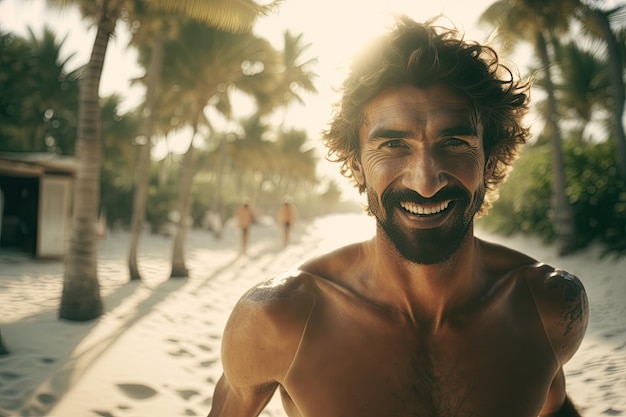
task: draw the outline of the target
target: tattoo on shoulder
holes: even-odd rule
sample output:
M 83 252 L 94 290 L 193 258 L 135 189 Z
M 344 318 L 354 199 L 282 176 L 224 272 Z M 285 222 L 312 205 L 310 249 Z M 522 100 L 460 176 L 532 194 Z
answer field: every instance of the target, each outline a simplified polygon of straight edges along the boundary
M 567 335 L 574 330 L 584 331 L 586 327 L 586 315 L 588 310 L 587 299 L 584 287 L 579 279 L 574 275 L 562 270 L 556 269 L 550 276 L 548 283 L 548 289 L 558 291 L 562 294 L 563 315 L 558 325 L 564 329 L 563 337 Z

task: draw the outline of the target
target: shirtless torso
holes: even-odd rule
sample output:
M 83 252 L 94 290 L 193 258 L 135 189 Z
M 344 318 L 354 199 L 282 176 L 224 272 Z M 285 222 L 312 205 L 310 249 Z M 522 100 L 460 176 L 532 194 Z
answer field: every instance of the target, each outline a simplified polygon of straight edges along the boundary
M 352 245 L 301 265 L 297 270 L 261 284 L 249 291 L 236 306 L 224 335 L 223 360 L 225 374 L 218 383 L 209 416 L 245 417 L 258 415 L 276 389 L 280 390 L 285 410 L 290 417 L 386 417 L 503 417 L 528 417 L 550 414 L 561 406 L 565 397 L 565 385 L 562 367 L 579 346 L 586 326 L 586 297 L 578 279 L 562 271 L 558 271 L 518 252 L 475 239 L 475 247 L 479 248 L 484 286 L 479 293 L 437 318 L 415 311 L 411 314 L 385 304 L 369 284 L 369 276 L 373 266 L 368 251 L 369 242 Z

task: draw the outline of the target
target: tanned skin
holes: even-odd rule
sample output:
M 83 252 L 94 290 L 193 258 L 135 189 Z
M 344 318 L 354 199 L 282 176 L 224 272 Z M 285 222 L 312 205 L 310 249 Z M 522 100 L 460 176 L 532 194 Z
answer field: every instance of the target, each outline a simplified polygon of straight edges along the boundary
M 224 373 L 217 384 L 209 417 L 257 417 L 278 388 L 289 417 L 497 417 L 580 416 L 567 396 L 563 366 L 580 346 L 588 321 L 588 304 L 583 286 L 575 276 L 542 263 L 520 252 L 478 239 L 473 235 L 473 217 L 482 202 L 484 178 L 490 173 L 484 155 L 481 124 L 476 121 L 463 97 L 444 85 L 423 88 L 401 86 L 383 91 L 366 106 L 360 135 L 360 163 L 353 168 L 358 181 L 366 186 L 370 210 L 377 220 L 376 236 L 302 263 L 297 268 L 254 287 L 243 296 L 234 309 L 224 332 L 222 354 Z

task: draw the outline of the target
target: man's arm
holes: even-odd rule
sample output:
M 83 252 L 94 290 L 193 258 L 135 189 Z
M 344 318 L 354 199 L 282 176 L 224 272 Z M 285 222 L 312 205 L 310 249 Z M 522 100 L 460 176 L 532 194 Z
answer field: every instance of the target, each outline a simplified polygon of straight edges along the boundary
M 283 381 L 297 351 L 302 332 L 314 303 L 306 281 L 296 276 L 283 275 L 263 283 L 246 293 L 233 309 L 222 338 L 222 363 L 224 372 L 216 385 L 209 417 L 253 417 L 258 416 L 270 400 L 276 389 Z
M 554 417 L 580 417 L 582 416 L 569 398 L 569 397 L 566 396 L 565 400 L 562 407 L 561 408 L 557 413 L 551 415 Z
M 566 393 L 565 386 L 565 378 L 562 367 L 554 379 L 548 395 L 547 401 L 544 405 L 540 414 L 540 417 L 583 417 L 581 415 Z
M 247 417 L 258 416 L 270 400 L 278 384 L 276 383 L 268 384 L 267 386 L 254 388 L 244 387 L 237 388 L 230 385 L 225 375 L 223 374 L 216 385 L 212 402 L 212 407 L 207 417 Z
M 545 403 L 540 414 L 543 417 L 582 417 L 566 393 L 566 384 L 563 366 L 575 353 L 582 342 L 588 324 L 589 316 L 588 301 L 584 287 L 577 277 L 561 270 L 552 270 L 546 266 L 542 266 L 540 270 L 544 271 L 548 270 L 543 279 L 536 281 L 533 290 L 544 324 L 545 329 L 559 362 L 560 366 L 551 386 Z
M 252 314 L 256 307 L 250 304 L 244 297 L 233 309 L 223 334 L 222 343 L 222 363 L 224 371 L 216 385 L 209 417 L 253 417 L 258 416 L 273 394 L 276 384 L 272 379 L 273 370 L 266 366 L 262 356 L 257 348 L 265 344 L 261 333 L 256 332 L 255 327 L 262 326 L 262 321 L 258 315 Z

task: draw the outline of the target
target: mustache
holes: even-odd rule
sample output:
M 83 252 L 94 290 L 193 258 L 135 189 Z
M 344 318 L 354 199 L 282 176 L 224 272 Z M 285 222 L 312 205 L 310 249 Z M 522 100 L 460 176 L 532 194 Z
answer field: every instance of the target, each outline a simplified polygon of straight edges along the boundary
M 390 207 L 398 205 L 402 202 L 412 202 L 418 204 L 430 204 L 442 202 L 448 200 L 467 200 L 469 197 L 468 193 L 463 189 L 459 187 L 444 188 L 438 192 L 433 196 L 429 198 L 424 197 L 415 191 L 408 189 L 389 189 L 385 191 L 381 197 L 381 201 L 385 207 Z

